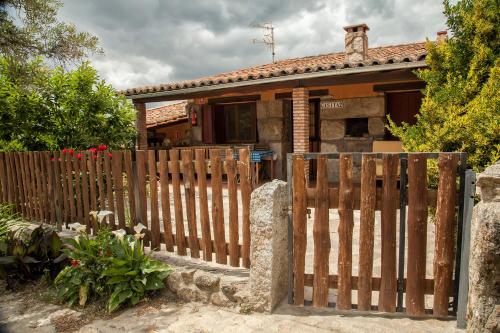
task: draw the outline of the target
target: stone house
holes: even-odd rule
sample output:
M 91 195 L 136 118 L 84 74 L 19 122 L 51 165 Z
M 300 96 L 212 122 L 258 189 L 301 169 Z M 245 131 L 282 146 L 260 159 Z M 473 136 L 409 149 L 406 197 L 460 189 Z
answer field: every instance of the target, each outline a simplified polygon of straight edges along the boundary
M 420 107 L 424 84 L 413 72 L 426 67 L 425 61 L 426 51 L 424 42 L 369 48 L 368 43 L 368 25 L 360 24 L 345 27 L 345 49 L 341 52 L 284 60 L 184 82 L 164 84 L 127 89 L 123 93 L 132 100 L 138 112 L 139 148 L 146 149 L 146 103 L 175 100 L 187 100 L 186 111 L 189 119 L 196 118 L 195 122 L 190 122 L 190 145 L 225 145 L 252 144 L 267 145 L 279 155 L 275 167 L 277 178 L 286 178 L 286 152 L 340 152 L 401 151 L 401 143 L 385 129 L 388 114 L 397 123 L 413 123 Z M 446 38 L 446 32 L 439 32 L 438 38 Z
M 162 148 L 173 146 L 187 145 L 190 141 L 189 137 L 191 132 L 191 128 L 186 111 L 187 101 L 184 101 L 176 103 L 148 109 L 146 111 L 147 146 L 150 148 Z

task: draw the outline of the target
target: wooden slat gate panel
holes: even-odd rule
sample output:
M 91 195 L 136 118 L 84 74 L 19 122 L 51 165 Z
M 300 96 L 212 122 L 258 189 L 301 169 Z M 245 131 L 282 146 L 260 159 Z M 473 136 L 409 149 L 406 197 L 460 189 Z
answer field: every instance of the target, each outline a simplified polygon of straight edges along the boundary
M 460 259 L 461 239 L 456 239 L 455 233 L 462 230 L 467 221 L 456 219 L 457 202 L 459 213 L 465 206 L 464 200 L 456 200 L 464 194 L 457 191 L 457 176 L 463 185 L 466 166 L 464 153 L 307 153 L 303 154 L 288 154 L 288 180 L 290 188 L 289 241 L 289 302 L 298 306 L 311 305 L 318 307 L 332 306 L 340 310 L 372 310 L 391 313 L 403 312 L 410 316 L 420 316 L 449 317 L 455 315 L 458 278 L 457 263 Z M 303 168 L 308 160 L 316 160 L 316 182 L 308 182 Z M 312 230 L 313 251 L 307 252 L 308 230 Z M 438 179 L 437 189 L 430 188 L 429 176 Z M 338 237 L 331 237 L 331 226 L 338 224 Z M 437 161 L 438 173 L 432 173 L 428 165 Z M 359 237 L 359 243 L 353 243 L 354 234 Z M 431 216 L 430 207 L 435 208 L 435 216 Z M 359 210 L 359 224 L 357 219 L 354 210 Z M 428 247 L 429 242 L 434 242 L 434 247 Z M 435 233 L 427 232 L 435 227 Z M 377 259 L 374 253 L 381 253 Z M 378 260 L 379 266 L 373 265 Z M 332 256 L 332 250 L 337 256 Z

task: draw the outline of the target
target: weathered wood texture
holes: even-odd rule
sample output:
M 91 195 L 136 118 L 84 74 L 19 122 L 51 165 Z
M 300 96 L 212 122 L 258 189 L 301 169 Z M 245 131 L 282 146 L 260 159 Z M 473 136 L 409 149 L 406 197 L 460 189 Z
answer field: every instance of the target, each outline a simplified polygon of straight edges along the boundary
M 124 229 L 130 232 L 133 226 L 142 223 L 146 228 L 145 244 L 159 251 L 164 243 L 167 251 L 187 255 L 188 249 L 192 258 L 199 258 L 201 250 L 205 261 L 213 261 L 214 255 L 217 262 L 227 264 L 228 254 L 232 266 L 250 267 L 250 227 L 249 212 L 252 177 L 249 149 L 240 149 L 236 155 L 231 149 L 227 151 L 199 149 L 177 149 L 168 151 L 131 151 L 33 152 L 0 152 L 0 201 L 12 204 L 21 215 L 29 220 L 60 225 L 79 222 L 85 225 L 88 233 L 96 233 L 101 227 L 97 224 L 91 224 L 90 211 L 110 210 L 114 213 L 103 222 L 113 229 Z M 224 208 L 228 210 L 229 242 L 225 241 Z M 223 199 L 227 192 L 227 208 Z M 213 205 L 209 206 L 210 191 Z
M 294 304 L 300 306 L 304 306 L 304 281 L 305 265 L 307 241 L 307 214 L 305 188 L 306 190 L 306 180 L 303 155 L 295 155 L 293 158 L 293 192 L 292 201 L 293 229 L 293 257 L 294 287 Z
M 408 243 L 407 270 L 407 276 L 406 305 L 407 313 L 411 315 L 423 315 L 425 312 L 425 302 L 424 291 L 426 268 L 427 214 L 428 210 L 427 201 L 427 160 L 424 154 L 411 154 L 408 158 Z

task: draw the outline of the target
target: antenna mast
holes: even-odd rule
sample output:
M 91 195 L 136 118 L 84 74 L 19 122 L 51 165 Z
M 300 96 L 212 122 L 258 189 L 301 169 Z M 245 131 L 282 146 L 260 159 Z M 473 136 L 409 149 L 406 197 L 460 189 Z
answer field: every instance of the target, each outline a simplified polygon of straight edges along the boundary
M 255 28 L 259 28 L 264 30 L 264 37 L 261 39 L 257 39 L 255 38 L 251 41 L 255 44 L 260 43 L 265 44 L 266 47 L 271 51 L 272 57 L 272 61 L 274 64 L 275 60 L 275 48 L 274 31 L 274 27 L 272 26 L 272 22 L 264 22 L 266 23 L 261 23 L 250 25 Z

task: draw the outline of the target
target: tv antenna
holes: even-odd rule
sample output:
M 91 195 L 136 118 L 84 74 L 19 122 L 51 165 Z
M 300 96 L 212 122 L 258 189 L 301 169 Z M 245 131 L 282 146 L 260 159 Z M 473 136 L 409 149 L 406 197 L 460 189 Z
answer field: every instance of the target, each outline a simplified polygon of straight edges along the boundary
M 272 57 L 272 61 L 274 64 L 275 60 L 275 48 L 274 31 L 274 27 L 272 26 L 272 22 L 267 22 L 263 23 L 253 24 L 251 26 L 255 28 L 259 28 L 264 30 L 264 35 L 262 39 L 259 39 L 255 38 L 251 41 L 255 44 L 259 43 L 264 44 L 271 51 Z

